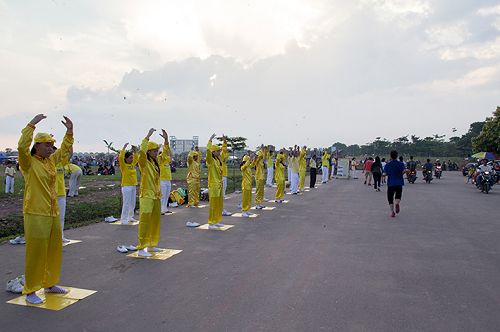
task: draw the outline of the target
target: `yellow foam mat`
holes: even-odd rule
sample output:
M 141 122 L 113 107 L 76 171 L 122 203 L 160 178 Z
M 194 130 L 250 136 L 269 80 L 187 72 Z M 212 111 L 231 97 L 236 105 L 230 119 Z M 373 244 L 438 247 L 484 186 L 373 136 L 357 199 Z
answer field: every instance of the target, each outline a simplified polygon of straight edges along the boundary
M 215 231 L 225 231 L 235 226 L 233 225 L 223 225 L 225 226 L 217 229 L 212 229 Z M 209 224 L 205 224 L 198 227 L 197 228 L 197 229 L 208 230 L 209 230 L 208 225 L 209 227 Z
M 234 213 L 230 216 L 232 217 L 245 218 L 246 218 L 248 217 L 243 217 L 242 214 L 243 213 Z M 259 215 L 257 214 L 253 214 L 251 215 L 247 218 L 255 218 Z
M 269 211 L 274 210 L 276 207 L 265 207 L 262 209 L 260 210 Z M 257 210 L 255 206 L 250 209 L 252 210 Z
M 25 295 L 20 296 L 11 300 L 7 301 L 7 303 L 12 304 L 27 306 L 57 311 L 65 308 L 97 292 L 98 291 L 75 288 L 63 286 L 59 286 L 66 289 L 70 292 L 64 294 L 50 293 L 46 293 L 42 290 L 37 291 L 37 295 L 41 298 L 45 300 L 42 304 L 36 305 L 28 303 Z
M 162 250 L 158 252 L 151 252 L 152 256 L 150 257 L 145 257 L 139 256 L 137 251 L 136 251 L 126 256 L 136 258 L 143 259 L 149 259 L 166 260 L 183 251 L 181 250 L 172 249 L 168 249 L 158 248 Z
M 73 244 L 79 243 L 83 241 L 80 240 L 71 240 L 68 242 L 63 242 L 63 247 L 66 246 Z
M 135 222 L 128 222 L 128 223 L 123 225 L 124 226 L 134 226 L 139 224 L 139 221 Z M 111 223 L 108 224 L 115 225 L 119 225 L 121 226 L 122 224 L 121 223 L 119 219 L 118 221 Z

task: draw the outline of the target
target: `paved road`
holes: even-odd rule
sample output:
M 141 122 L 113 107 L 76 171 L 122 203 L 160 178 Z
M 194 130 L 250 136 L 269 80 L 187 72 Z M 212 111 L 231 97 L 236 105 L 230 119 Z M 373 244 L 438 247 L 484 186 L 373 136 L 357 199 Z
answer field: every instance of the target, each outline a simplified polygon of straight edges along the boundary
M 205 331 L 498 331 L 500 324 L 500 186 L 486 196 L 465 183 L 462 175 L 446 172 L 444 178 L 429 185 L 422 183 L 405 186 L 401 214 L 395 219 L 390 219 L 384 190 L 379 193 L 357 181 L 337 180 L 300 196 L 287 196 L 291 202 L 272 211 L 265 211 L 256 219 L 225 218 L 225 222 L 236 226 L 225 232 L 205 231 L 185 228 L 186 220 L 206 221 L 208 209 L 180 209 L 175 215 L 163 217 L 160 246 L 184 250 L 180 254 L 166 261 L 131 259 L 115 251 L 117 244 L 136 242 L 137 227 L 114 227 L 103 223 L 67 231 L 68 237 L 85 241 L 65 248 L 61 284 L 96 290 L 96 294 L 59 312 L 4 304 L 13 295 L 1 292 L 0 316 L 2 331 Z M 23 271 L 23 246 L 0 245 L 1 273 L 5 281 Z M 230 210 L 236 211 L 240 196 L 225 201 Z

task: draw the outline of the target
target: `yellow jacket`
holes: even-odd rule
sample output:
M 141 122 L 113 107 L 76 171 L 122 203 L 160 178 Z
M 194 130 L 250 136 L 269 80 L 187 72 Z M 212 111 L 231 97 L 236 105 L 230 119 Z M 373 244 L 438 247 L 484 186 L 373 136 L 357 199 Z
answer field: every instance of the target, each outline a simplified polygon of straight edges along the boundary
M 227 150 L 227 144 L 225 141 L 222 146 L 220 157 L 222 164 L 222 175 L 223 177 L 227 177 L 228 173 L 227 162 L 229 155 L 228 151 Z
M 222 162 L 217 158 L 213 158 L 211 149 L 212 147 L 212 142 L 210 141 L 207 143 L 206 162 L 208 170 L 208 177 L 209 197 L 220 197 L 222 194 Z
M 321 160 L 322 160 L 322 167 L 329 167 L 329 164 L 330 154 L 326 153 L 324 153 Z
M 269 152 L 267 155 L 267 168 L 273 168 L 274 164 L 273 166 L 273 153 Z
M 285 180 L 285 167 L 283 164 L 285 160 L 285 154 L 281 153 L 278 153 L 276 157 L 275 164 L 275 173 L 274 171 L 275 177 L 275 181 L 278 182 L 284 182 Z
M 256 168 L 255 177 L 256 180 L 264 180 L 265 178 L 264 161 L 263 161 L 266 156 L 266 154 L 265 150 L 261 149 L 257 152 L 257 156 L 254 162 Z
M 188 155 L 187 165 L 188 164 L 187 182 L 198 181 L 200 180 L 200 164 L 199 153 L 191 151 Z M 198 161 L 194 160 L 194 154 L 198 154 Z
M 120 152 L 118 160 L 119 161 L 119 165 L 121 172 L 121 186 L 137 186 L 137 176 L 136 167 L 138 163 L 138 154 L 136 153 L 133 154 L 133 160 L 131 164 L 125 163 L 125 151 L 123 148 Z
M 74 164 L 68 163 L 66 163 L 64 167 L 66 171 L 70 174 L 74 172 L 80 170 L 81 172 L 81 168 L 78 166 Z
M 166 144 L 163 148 L 162 152 L 159 154 L 163 156 L 164 161 L 160 166 L 160 180 L 166 180 L 171 181 L 172 179 L 170 164 L 172 161 L 172 159 L 170 155 L 170 147 Z
M 252 169 L 255 165 L 255 161 L 251 163 L 249 157 L 245 162 L 240 168 L 240 169 L 242 173 L 242 190 L 251 190 L 252 188 Z
M 157 164 L 153 161 L 148 159 L 147 154 L 147 150 L 149 139 L 144 138 L 141 144 L 139 153 L 138 162 L 141 173 L 140 196 L 141 198 L 160 199 L 161 197 L 160 180 L 160 164 L 164 163 L 163 157 L 160 153 L 157 158 Z
M 66 196 L 66 192 L 65 181 L 64 177 L 65 173 L 64 167 L 70 162 L 66 159 L 64 160 L 60 160 L 62 161 L 57 164 L 56 165 L 56 193 L 58 197 L 61 196 Z
M 73 134 L 66 134 L 60 148 L 48 158 L 41 158 L 37 156 L 32 156 L 30 152 L 30 146 L 32 142 L 35 126 L 28 124 L 22 131 L 21 137 L 18 143 L 19 161 L 20 168 L 25 180 L 25 184 L 23 210 L 24 214 L 30 214 L 55 217 L 59 215 L 59 209 L 57 201 L 56 180 L 56 164 L 68 159 L 73 142 Z
M 307 167 L 307 164 L 305 156 L 306 156 L 306 151 L 303 147 L 300 152 L 299 159 L 299 172 L 305 172 Z

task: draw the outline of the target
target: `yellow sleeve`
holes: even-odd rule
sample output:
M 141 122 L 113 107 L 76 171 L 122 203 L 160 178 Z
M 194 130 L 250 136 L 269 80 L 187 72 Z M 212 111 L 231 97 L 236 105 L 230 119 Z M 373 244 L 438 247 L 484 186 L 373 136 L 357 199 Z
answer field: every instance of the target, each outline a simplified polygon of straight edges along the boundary
M 119 154 L 119 158 L 118 159 L 120 168 L 123 169 L 123 167 L 125 164 L 125 149 L 122 149 Z
M 146 138 L 145 137 L 141 143 L 140 150 L 139 149 L 138 163 L 140 166 L 141 167 L 145 167 L 147 160 L 147 149 L 149 141 L 150 140 Z
M 31 166 L 31 161 L 30 146 L 32 142 L 35 126 L 28 124 L 22 131 L 21 137 L 18 143 L 18 154 L 19 154 L 18 158 L 20 169 L 25 173 Z
M 241 171 L 245 171 L 250 165 L 248 164 L 250 164 L 250 160 L 247 160 L 241 167 Z
M 228 158 L 227 142 L 223 142 L 223 144 L 221 150 L 221 158 L 222 156 L 221 160 L 222 162 L 226 162 Z
M 213 159 L 211 151 L 212 143 L 211 139 L 210 141 L 208 141 L 207 145 L 206 160 L 206 164 L 209 165 L 213 163 Z
M 73 134 L 70 134 L 66 133 L 63 139 L 61 146 L 61 148 L 56 151 L 53 155 L 53 159 L 55 164 L 61 163 L 64 160 L 69 158 L 70 151 L 72 147 L 74 141 Z
M 300 152 L 300 158 L 303 159 L 305 157 L 306 151 L 307 150 L 302 149 Z
M 139 156 L 139 153 L 135 152 L 133 154 L 133 158 L 132 165 L 135 167 L 137 165 Z

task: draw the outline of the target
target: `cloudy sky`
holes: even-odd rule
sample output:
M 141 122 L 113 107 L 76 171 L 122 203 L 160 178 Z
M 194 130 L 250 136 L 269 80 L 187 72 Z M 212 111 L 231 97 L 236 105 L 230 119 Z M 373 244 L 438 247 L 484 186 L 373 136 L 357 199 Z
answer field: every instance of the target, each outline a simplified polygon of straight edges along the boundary
M 22 127 L 38 112 L 49 116 L 38 130 L 54 133 L 59 139 L 64 131 L 60 119 L 64 113 L 75 121 L 75 151 L 105 151 L 103 139 L 112 140 L 118 147 L 127 142 L 139 142 L 150 127 L 165 128 L 169 134 L 183 139 L 198 135 L 203 143 L 213 133 L 247 137 L 251 147 L 261 143 L 288 146 L 296 143 L 320 147 L 340 141 L 350 144 L 368 142 L 379 136 L 391 139 L 412 133 L 422 136 L 437 134 L 452 135 L 452 128 L 457 128 L 459 134 L 465 133 L 470 123 L 490 116 L 500 102 L 500 0 L 363 0 L 355 1 L 327 0 L 194 0 L 162 1 L 36 0 L 10 1 L 0 0 L 0 149 L 15 147 Z

